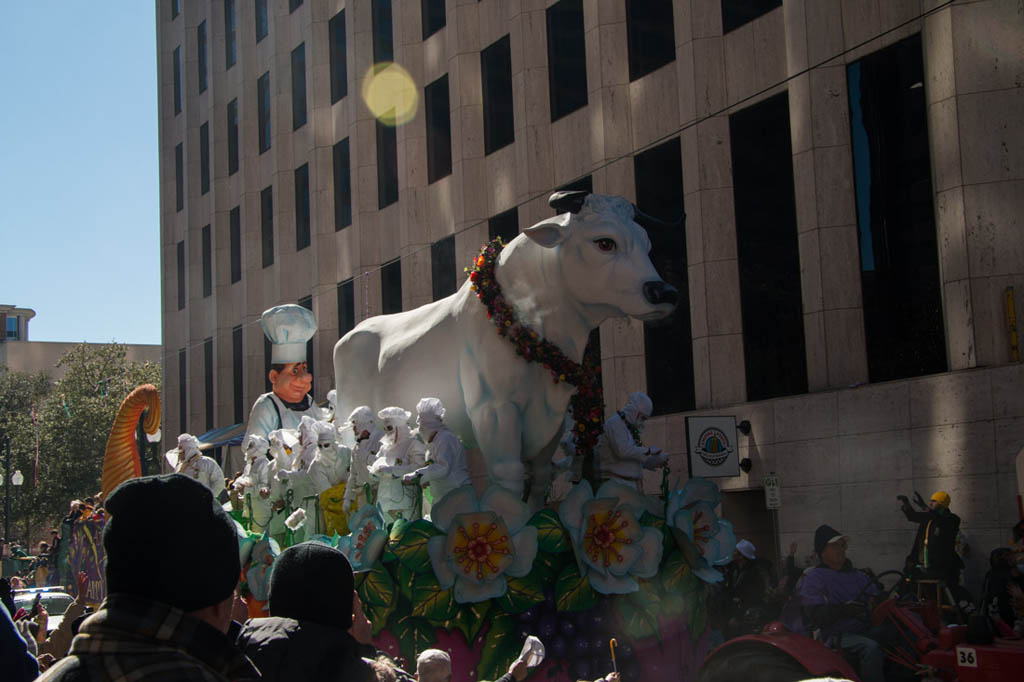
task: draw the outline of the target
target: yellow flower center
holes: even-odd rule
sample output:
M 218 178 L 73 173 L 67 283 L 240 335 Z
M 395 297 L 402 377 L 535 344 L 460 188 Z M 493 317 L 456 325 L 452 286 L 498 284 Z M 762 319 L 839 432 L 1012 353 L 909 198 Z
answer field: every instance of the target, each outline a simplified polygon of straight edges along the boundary
M 477 579 L 481 580 L 501 572 L 505 557 L 511 554 L 510 542 L 506 531 L 496 523 L 484 524 L 473 522 L 472 524 L 460 525 L 456 528 L 453 552 L 456 561 L 466 575 L 475 573 Z
M 583 543 L 584 550 L 593 562 L 601 562 L 606 567 L 610 566 L 612 562 L 621 563 L 624 559 L 621 550 L 623 546 L 632 544 L 632 539 L 628 537 L 626 532 L 631 522 L 623 518 L 620 511 L 607 510 L 589 515 Z

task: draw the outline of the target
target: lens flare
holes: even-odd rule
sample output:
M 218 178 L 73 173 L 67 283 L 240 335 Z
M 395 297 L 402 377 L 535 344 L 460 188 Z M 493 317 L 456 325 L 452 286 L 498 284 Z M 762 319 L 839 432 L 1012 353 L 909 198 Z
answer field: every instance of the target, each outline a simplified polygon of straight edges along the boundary
M 362 89 L 362 99 L 375 118 L 385 125 L 397 126 L 411 121 L 415 115 L 418 107 L 418 90 L 410 74 L 401 66 L 392 62 L 381 62 L 373 65 L 366 75 Z

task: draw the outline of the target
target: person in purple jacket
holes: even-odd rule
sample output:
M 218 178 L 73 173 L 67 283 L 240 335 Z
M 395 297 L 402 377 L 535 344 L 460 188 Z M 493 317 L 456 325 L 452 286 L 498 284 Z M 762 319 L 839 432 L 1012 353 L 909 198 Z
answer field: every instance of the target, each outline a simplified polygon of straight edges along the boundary
M 798 587 L 798 594 L 805 618 L 812 627 L 821 631 L 821 638 L 827 645 L 838 648 L 856 657 L 861 680 L 865 682 L 884 682 L 884 654 L 877 638 L 880 634 L 872 631 L 869 610 L 865 604 L 879 593 L 872 579 L 865 573 L 854 568 L 846 556 L 849 538 L 828 525 L 820 525 L 815 532 L 815 549 L 820 559 L 820 564 L 806 573 Z

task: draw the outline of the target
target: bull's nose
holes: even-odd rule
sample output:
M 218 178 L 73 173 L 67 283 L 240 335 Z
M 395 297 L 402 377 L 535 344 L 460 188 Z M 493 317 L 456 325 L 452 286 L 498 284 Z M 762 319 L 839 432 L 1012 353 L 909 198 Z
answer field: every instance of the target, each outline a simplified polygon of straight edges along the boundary
M 643 292 L 646 300 L 653 305 L 658 305 L 665 304 L 676 305 L 678 298 L 678 292 L 676 288 L 660 279 L 655 281 L 648 281 L 643 284 Z

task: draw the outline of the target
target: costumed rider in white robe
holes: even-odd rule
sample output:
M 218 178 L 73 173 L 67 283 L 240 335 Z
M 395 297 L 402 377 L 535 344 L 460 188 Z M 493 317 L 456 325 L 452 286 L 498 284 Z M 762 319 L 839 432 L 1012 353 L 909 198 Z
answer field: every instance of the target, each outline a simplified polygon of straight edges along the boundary
M 293 304 L 274 306 L 262 314 L 261 323 L 265 334 L 272 344 L 271 368 L 268 374 L 273 390 L 258 397 L 251 410 L 247 424 L 246 435 L 253 434 L 268 438 L 271 431 L 279 429 L 297 429 L 303 416 L 319 419 L 323 414 L 309 394 L 312 384 L 312 375 L 307 371 L 306 344 L 317 331 L 317 322 L 312 312 L 301 306 Z
M 199 441 L 193 434 L 183 433 L 178 436 L 176 448 L 166 452 L 165 457 L 175 472 L 193 478 L 209 488 L 215 500 L 221 501 L 220 496 L 225 490 L 225 478 L 221 468 L 214 459 L 201 454 Z
M 242 494 L 244 515 L 249 516 L 251 511 L 251 531 L 262 534 L 268 525 L 271 515 L 271 502 L 270 498 L 271 482 L 271 464 L 267 457 L 269 442 L 264 438 L 251 433 L 243 440 L 242 449 L 245 459 L 244 471 L 235 481 L 233 487 Z M 248 502 L 244 502 L 247 494 L 249 497 Z
M 430 495 L 435 503 L 452 490 L 470 483 L 470 479 L 465 450 L 460 440 L 443 422 L 445 408 L 439 399 L 431 397 L 421 399 L 416 406 L 418 431 L 419 435 L 427 444 L 426 466 L 404 476 L 404 483 L 419 483 L 430 488 Z
M 369 473 L 379 478 L 378 498 L 377 502 L 382 511 L 393 520 L 400 518 L 414 521 L 414 514 L 418 493 L 415 486 L 403 484 L 403 477 L 421 467 L 425 462 L 425 448 L 422 442 L 412 436 L 408 423 L 411 413 L 400 407 L 388 407 L 378 411 L 378 417 L 382 422 L 386 431 L 377 458 L 369 468 Z
M 636 489 L 640 488 L 644 469 L 657 469 L 667 463 L 667 456 L 658 448 L 645 445 L 640 437 L 646 422 L 653 410 L 653 405 L 649 397 L 640 391 L 630 394 L 627 405 L 604 423 L 604 430 L 597 447 L 599 462 L 599 468 L 602 478 L 616 479 Z
M 375 499 L 374 491 L 378 484 L 377 478 L 369 473 L 368 469 L 376 460 L 385 432 L 376 425 L 374 414 L 369 406 L 361 406 L 353 410 L 342 429 L 351 428 L 355 437 L 355 447 L 351 454 L 350 471 L 344 497 L 344 510 L 354 511 Z M 370 490 L 370 499 L 367 498 L 367 486 Z
M 272 507 L 270 526 L 271 537 L 281 545 L 285 542 L 286 536 L 285 520 L 290 515 L 294 508 L 287 508 L 286 493 L 288 489 L 286 482 L 279 479 L 277 475 L 279 471 L 292 471 L 292 461 L 297 458 L 298 444 L 294 431 L 282 429 L 278 429 L 268 433 L 269 451 L 272 459 L 269 465 L 268 477 L 270 481 L 270 500 Z
M 321 420 L 333 424 L 335 420 L 335 414 L 337 402 L 337 393 L 336 389 L 331 389 L 327 394 L 327 405 L 321 408 L 322 414 Z
M 287 501 L 288 490 L 292 492 L 291 503 L 293 509 L 304 509 L 305 521 L 298 529 L 293 528 L 293 545 L 298 543 L 318 532 L 319 506 L 319 493 L 310 472 L 310 468 L 319 451 L 319 421 L 307 415 L 303 417 L 299 425 L 299 453 L 293 459 L 290 469 L 279 469 L 274 476 L 284 485 L 282 494 Z
M 319 532 L 328 535 L 347 530 L 347 517 L 344 510 L 344 494 L 349 473 L 351 454 L 351 450 L 340 443 L 335 425 L 326 421 L 319 421 L 316 426 L 318 450 L 309 469 L 310 476 L 319 498 L 319 509 L 321 513 L 319 523 Z

